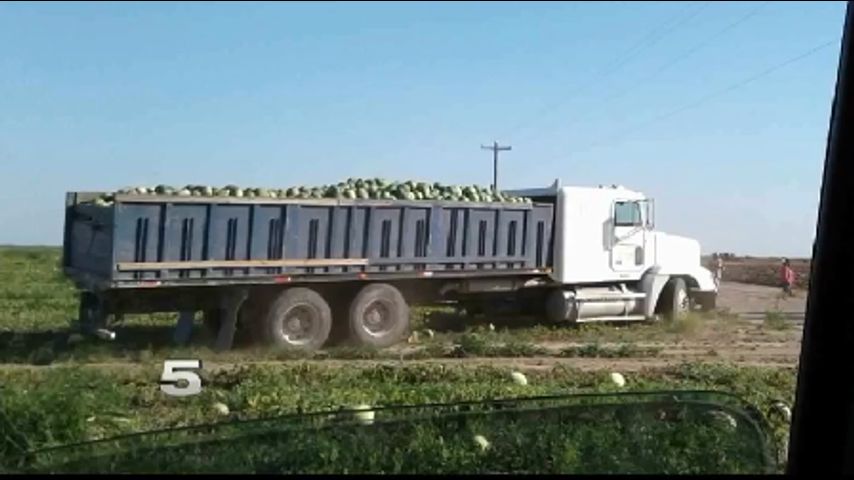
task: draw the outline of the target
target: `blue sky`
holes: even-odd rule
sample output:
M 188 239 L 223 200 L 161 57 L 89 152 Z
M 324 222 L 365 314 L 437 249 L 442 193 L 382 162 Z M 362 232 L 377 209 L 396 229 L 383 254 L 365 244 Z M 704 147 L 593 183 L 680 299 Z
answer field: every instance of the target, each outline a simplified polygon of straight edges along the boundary
M 265 186 L 331 183 L 354 175 L 488 185 L 491 181 L 491 154 L 479 148 L 493 140 L 512 145 L 499 170 L 502 188 L 548 185 L 559 176 L 564 184 L 585 185 L 619 183 L 655 196 L 659 229 L 700 239 L 704 250 L 761 255 L 805 256 L 811 252 L 825 145 L 845 6 L 843 2 L 761 2 L 197 3 L 1 3 L 0 13 L 0 244 L 61 244 L 64 191 L 109 190 L 137 184 L 239 184 Z M 826 48 L 659 121 L 651 121 L 764 72 L 822 44 L 836 41 Z

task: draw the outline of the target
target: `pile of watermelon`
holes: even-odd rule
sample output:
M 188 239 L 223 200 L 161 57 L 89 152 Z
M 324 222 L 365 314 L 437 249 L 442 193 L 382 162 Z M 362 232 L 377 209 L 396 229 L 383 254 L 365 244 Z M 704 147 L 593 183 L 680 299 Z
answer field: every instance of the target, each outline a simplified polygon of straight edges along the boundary
M 95 199 L 93 203 L 104 206 L 111 205 L 116 194 L 123 195 L 145 195 L 193 197 L 269 198 L 274 199 L 349 199 L 402 200 L 416 201 L 421 200 L 441 200 L 461 202 L 485 202 L 530 203 L 530 198 L 517 197 L 501 192 L 493 192 L 491 188 L 474 185 L 464 186 L 412 181 L 398 182 L 379 178 L 365 179 L 350 179 L 333 185 L 292 187 L 283 189 L 259 188 L 243 188 L 233 185 L 218 187 L 195 185 L 189 185 L 179 188 L 163 185 L 152 187 L 135 187 L 122 189 L 110 194 L 105 194 Z

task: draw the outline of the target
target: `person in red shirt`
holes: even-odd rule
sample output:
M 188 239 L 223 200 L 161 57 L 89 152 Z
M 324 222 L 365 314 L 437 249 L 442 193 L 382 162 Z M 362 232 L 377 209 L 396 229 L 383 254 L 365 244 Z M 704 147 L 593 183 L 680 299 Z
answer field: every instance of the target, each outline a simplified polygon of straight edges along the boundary
M 795 296 L 792 289 L 795 283 L 795 272 L 791 267 L 788 259 L 784 258 L 783 260 L 780 275 L 781 273 L 781 281 L 784 294 L 788 296 Z

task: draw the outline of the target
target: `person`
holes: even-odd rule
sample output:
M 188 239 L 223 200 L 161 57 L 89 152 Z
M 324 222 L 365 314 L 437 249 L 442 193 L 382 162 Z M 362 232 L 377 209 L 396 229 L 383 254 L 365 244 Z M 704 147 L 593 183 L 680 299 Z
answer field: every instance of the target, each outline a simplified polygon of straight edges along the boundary
M 783 258 L 782 262 L 781 271 L 781 280 L 783 291 L 784 296 L 795 296 L 792 289 L 795 283 L 795 271 L 791 268 L 789 260 L 787 258 Z
M 724 272 L 723 260 L 721 255 L 716 253 L 715 256 L 715 282 L 718 289 L 722 280 L 723 270 Z
M 717 287 L 719 288 L 721 283 L 723 270 L 724 270 L 722 256 L 718 253 L 713 253 L 712 257 L 709 263 L 709 270 L 712 272 L 714 281 Z

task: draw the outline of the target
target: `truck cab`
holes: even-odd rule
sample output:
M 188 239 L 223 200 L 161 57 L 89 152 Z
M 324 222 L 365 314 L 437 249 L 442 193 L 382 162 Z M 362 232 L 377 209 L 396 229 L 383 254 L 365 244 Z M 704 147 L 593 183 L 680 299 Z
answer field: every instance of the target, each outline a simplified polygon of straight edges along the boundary
M 598 318 L 628 317 L 632 319 L 651 318 L 657 313 L 672 313 L 674 308 L 684 311 L 696 305 L 708 309 L 714 306 L 717 290 L 712 273 L 702 266 L 700 244 L 694 239 L 657 231 L 654 222 L 654 202 L 644 194 L 618 185 L 592 187 L 562 186 L 558 180 L 547 188 L 513 190 L 508 193 L 529 197 L 538 202 L 554 203 L 554 232 L 552 282 L 564 287 L 558 295 L 568 302 L 585 303 L 587 311 L 574 313 Z M 557 312 L 562 317 L 573 312 Z M 609 299 L 617 303 L 609 306 Z M 595 309 L 592 304 L 602 304 Z

